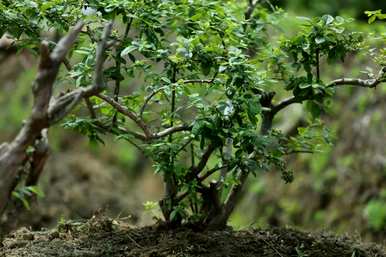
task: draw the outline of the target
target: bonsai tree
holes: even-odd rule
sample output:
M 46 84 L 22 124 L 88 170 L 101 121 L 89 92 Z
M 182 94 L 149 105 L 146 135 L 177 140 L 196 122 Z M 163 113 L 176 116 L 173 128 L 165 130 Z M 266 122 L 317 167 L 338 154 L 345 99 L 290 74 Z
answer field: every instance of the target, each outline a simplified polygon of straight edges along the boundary
M 361 34 L 346 29 L 347 20 L 341 17 L 326 16 L 306 20 L 298 34 L 288 38 L 283 37 L 276 43 L 270 42 L 270 35 L 275 34 L 283 12 L 264 2 L 250 0 L 243 3 L 213 0 L 201 1 L 128 1 L 124 0 L 104 1 L 85 1 L 81 8 L 76 1 L 16 1 L 0 3 L 0 34 L 7 32 L 15 38 L 16 45 L 38 52 L 34 45 L 41 40 L 41 32 L 49 28 L 60 35 L 78 20 L 82 20 L 86 26 L 77 25 L 73 31 L 59 43 L 50 42 L 40 49 L 41 67 L 45 67 L 48 48 L 56 46 L 50 56 L 54 72 L 39 72 L 37 85 L 44 74 L 50 74 L 43 105 L 36 103 L 31 117 L 44 115 L 43 122 L 37 122 L 36 131 L 16 152 L 20 155 L 9 170 L 7 165 L 16 155 L 12 151 L 0 156 L 0 185 L 1 202 L 9 196 L 10 184 L 17 176 L 16 165 L 21 165 L 27 149 L 41 135 L 41 131 L 63 118 L 78 104 L 83 104 L 88 111 L 87 115 L 78 109 L 65 121 L 64 126 L 78 131 L 96 142 L 103 142 L 103 135 L 110 134 L 133 145 L 148 156 L 153 161 L 155 172 L 164 178 L 165 195 L 159 202 L 166 224 L 173 226 L 189 224 L 197 228 L 210 229 L 223 229 L 241 197 L 248 178 L 261 171 L 278 170 L 286 183 L 293 179 L 293 173 L 285 166 L 286 155 L 303 152 L 314 152 L 326 140 L 325 129 L 315 120 L 304 128 L 299 129 L 297 135 L 287 136 L 274 127 L 276 117 L 292 104 L 301 104 L 316 118 L 321 114 L 328 98 L 332 97 L 336 89 L 345 85 L 374 88 L 385 79 L 383 67 L 378 75 L 367 79 L 341 78 L 326 82 L 321 67 L 342 62 L 346 55 L 359 51 L 363 46 Z M 50 102 L 53 83 L 58 72 L 60 85 L 69 85 L 70 91 L 59 96 L 59 100 Z M 112 20 L 116 23 L 110 35 L 111 24 L 101 36 L 102 26 Z M 53 109 L 61 113 L 54 121 L 47 120 Z M 64 63 L 68 70 L 59 71 L 59 63 Z M 70 49 L 77 36 L 78 42 Z

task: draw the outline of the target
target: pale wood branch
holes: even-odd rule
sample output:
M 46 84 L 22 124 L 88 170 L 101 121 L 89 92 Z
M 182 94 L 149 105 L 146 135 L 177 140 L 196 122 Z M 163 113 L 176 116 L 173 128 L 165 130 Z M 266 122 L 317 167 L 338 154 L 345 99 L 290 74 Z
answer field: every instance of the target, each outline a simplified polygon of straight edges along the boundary
M 103 76 L 103 66 L 107 41 L 112 29 L 112 23 L 109 23 L 105 28 L 102 39 L 97 48 L 96 63 L 94 85 L 87 88 L 80 88 L 60 96 L 54 99 L 52 96 L 53 86 L 59 71 L 60 66 L 65 59 L 68 52 L 76 40 L 83 27 L 83 23 L 79 21 L 67 35 L 58 42 L 52 52 L 50 53 L 47 42 L 42 42 L 40 50 L 40 62 L 37 76 L 32 89 L 34 97 L 34 101 L 31 115 L 24 123 L 14 140 L 9 143 L 5 143 L 0 146 L 0 216 L 4 211 L 12 191 L 16 185 L 15 181 L 17 177 L 19 169 L 23 164 L 26 159 L 26 151 L 27 147 L 32 146 L 38 138 L 47 128 L 56 123 L 66 116 L 79 102 L 84 97 L 88 97 L 94 95 L 104 89 Z M 45 159 L 42 151 L 41 160 L 34 164 L 37 171 L 41 172 L 43 168 Z M 35 180 L 31 178 L 32 183 Z
M 146 123 L 133 111 L 122 105 L 116 101 L 112 98 L 102 94 L 97 95 L 97 96 L 112 106 L 117 111 L 125 116 L 129 118 L 140 128 L 141 128 L 144 133 L 146 138 L 151 138 L 152 134 Z
M 171 134 L 182 131 L 190 131 L 192 127 L 193 126 L 185 125 L 181 125 L 179 126 L 171 127 L 161 131 L 157 133 L 152 134 L 151 138 L 153 139 L 157 139 L 160 138 L 165 137 Z
M 374 88 L 381 83 L 386 81 L 385 73 L 386 71 L 386 67 L 382 67 L 375 78 L 365 79 L 343 78 L 334 80 L 330 82 L 326 85 L 326 88 L 330 88 L 349 85 L 350 86 L 355 86 L 367 88 Z M 301 99 L 297 98 L 294 96 L 288 98 L 283 100 L 276 105 L 274 105 L 271 109 L 272 113 L 275 114 L 286 107 L 295 103 L 300 103 L 307 99 Z

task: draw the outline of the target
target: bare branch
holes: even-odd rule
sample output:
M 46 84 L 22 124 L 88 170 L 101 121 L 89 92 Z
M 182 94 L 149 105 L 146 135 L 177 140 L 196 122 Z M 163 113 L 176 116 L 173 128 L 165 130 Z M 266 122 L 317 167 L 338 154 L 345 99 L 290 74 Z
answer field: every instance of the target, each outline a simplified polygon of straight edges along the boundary
M 108 103 L 113 107 L 119 112 L 129 118 L 133 121 L 142 129 L 145 134 L 146 138 L 150 139 L 152 136 L 152 134 L 147 125 L 141 118 L 137 116 L 135 112 L 130 110 L 113 99 L 105 95 L 99 94 L 96 96 L 100 98 L 103 100 Z
M 84 98 L 86 105 L 90 114 L 90 117 L 93 119 L 95 119 L 97 116 L 93 105 L 91 101 L 90 102 L 90 98 L 86 97 L 87 98 Z
M 26 159 L 26 150 L 28 146 L 32 145 L 42 132 L 45 129 L 59 121 L 71 111 L 79 102 L 83 97 L 92 96 L 104 89 L 103 75 L 104 52 L 106 48 L 108 38 L 111 32 L 112 26 L 110 22 L 105 28 L 102 39 L 97 48 L 96 65 L 95 84 L 87 88 L 80 88 L 66 94 L 62 95 L 55 99 L 52 99 L 52 88 L 58 74 L 60 65 L 65 59 L 67 53 L 74 43 L 78 35 L 82 29 L 83 23 L 79 22 L 67 35 L 59 41 L 51 53 L 49 51 L 47 42 L 42 42 L 40 54 L 41 55 L 38 73 L 33 88 L 34 102 L 31 116 L 25 122 L 14 140 L 10 144 L 1 144 L 0 155 L 0 174 L 4 179 L 0 179 L 0 215 L 3 213 L 16 182 L 19 168 L 23 165 Z M 43 169 L 44 157 L 36 165 L 38 171 Z
M 42 41 L 40 49 L 40 57 L 39 70 L 35 81 L 32 88 L 34 99 L 32 115 L 36 120 L 40 116 L 46 115 L 47 110 L 52 94 L 52 87 L 57 75 L 59 69 L 58 64 L 54 64 L 50 56 L 48 45 L 48 42 Z
M 69 49 L 71 48 L 78 36 L 78 35 L 82 29 L 84 24 L 83 22 L 78 22 L 68 35 L 62 38 L 57 44 L 50 56 L 51 60 L 55 62 L 61 63 L 64 59 Z
M 291 96 L 293 97 L 290 97 L 281 101 L 279 104 L 273 106 L 271 109 L 272 114 L 275 114 L 281 110 L 292 104 L 296 103 L 300 103 L 302 100 L 295 98 L 297 97 Z
M 143 116 L 143 114 L 148 105 L 150 101 L 155 95 L 167 87 L 161 87 L 151 93 L 145 98 L 144 103 L 141 108 L 140 110 L 140 114 L 139 115 L 141 119 Z
M 112 126 L 106 125 L 103 124 L 99 122 L 95 122 L 95 125 L 102 129 L 107 131 L 115 135 L 129 134 L 133 136 L 135 138 L 144 141 L 148 140 L 147 139 L 145 135 L 132 131 L 125 128 L 124 128 L 117 126 L 115 131 Z M 117 133 L 117 129 L 120 132 L 118 133 Z M 132 143 L 129 139 L 128 141 L 131 143 Z M 139 148 L 137 145 L 135 146 L 138 148 Z M 142 152 L 144 151 L 142 150 L 141 150 Z
M 41 174 L 42 174 L 45 164 L 46 161 L 49 155 L 48 133 L 47 129 L 43 129 L 41 133 L 41 137 L 35 141 L 34 150 L 30 162 L 30 170 L 27 178 L 25 184 L 27 186 L 32 186 L 37 185 L 39 179 Z
M 363 87 L 370 88 L 374 88 L 379 84 L 385 81 L 385 77 L 386 67 L 383 67 L 379 72 L 376 78 L 366 79 L 361 79 L 343 78 L 334 80 L 330 82 L 327 86 L 327 88 L 335 87 L 345 85 L 349 85 Z
M 210 84 L 214 82 L 214 79 L 192 79 L 190 80 L 184 80 L 183 83 L 186 84 L 198 83 L 203 84 Z
M 26 158 L 26 151 L 27 147 L 33 144 L 45 128 L 49 127 L 50 123 L 49 118 L 50 102 L 52 95 L 52 88 L 59 71 L 59 67 L 69 50 L 72 46 L 82 28 L 83 24 L 80 22 L 62 39 L 58 43 L 50 55 L 48 43 L 43 41 L 41 45 L 39 70 L 32 89 L 34 97 L 34 102 L 32 112 L 13 141 L 5 147 L 1 147 L 0 164 L 0 175 L 4 178 L 0 180 L 0 215 L 2 214 L 8 202 L 11 193 L 17 183 L 17 177 L 19 168 L 24 165 Z M 44 157 L 39 163 L 37 169 L 43 169 L 39 166 L 44 164 Z
M 276 9 L 270 1 L 271 0 L 265 0 L 266 4 L 267 3 L 271 10 L 272 11 L 274 12 Z
M 152 133 L 148 126 L 140 116 L 139 116 L 133 111 L 122 105 L 116 101 L 112 98 L 105 95 L 100 94 L 96 96 L 100 98 L 103 100 L 108 103 L 120 113 L 129 118 L 137 124 L 142 130 L 145 134 L 143 137 L 144 138 L 136 137 L 145 140 L 150 140 L 162 138 L 181 131 L 190 131 L 192 127 L 193 126 L 187 125 L 182 125 L 171 127 L 156 133 Z
M 0 156 L 5 152 L 8 150 L 9 146 L 9 144 L 7 143 L 2 143 L 0 146 Z
M 144 103 L 141 108 L 140 111 L 140 115 L 139 115 L 142 119 L 143 115 L 143 114 L 147 107 L 150 101 L 153 97 L 167 87 L 165 86 L 164 86 L 157 89 L 152 92 L 145 98 Z M 196 79 L 184 80 L 183 83 L 186 84 L 192 84 L 196 83 L 201 84 L 210 84 L 214 82 L 217 76 L 218 72 L 216 72 L 213 77 L 212 79 Z
M 70 112 L 71 112 L 76 105 L 82 100 L 83 95 L 83 91 L 81 90 L 75 90 L 62 96 L 52 101 L 49 107 L 48 116 L 48 121 L 50 126 L 55 124 L 66 116 Z
M 385 75 L 386 71 L 386 67 L 383 67 L 379 72 L 376 78 L 367 79 L 363 79 L 343 78 L 334 80 L 329 83 L 328 83 L 326 87 L 329 88 L 348 85 L 369 88 L 374 88 L 379 84 L 386 81 Z M 306 99 L 299 99 L 294 96 L 288 98 L 283 100 L 278 104 L 274 106 L 271 108 L 272 112 L 272 114 L 275 114 L 281 110 L 292 104 L 296 103 L 300 103 L 305 100 L 308 100 Z
M 40 55 L 41 55 L 38 74 L 34 83 L 33 88 L 34 101 L 32 113 L 30 117 L 26 122 L 12 143 L 16 149 L 18 148 L 23 151 L 31 144 L 40 133 L 42 129 L 46 128 L 50 125 L 49 116 L 50 102 L 52 95 L 52 88 L 58 74 L 60 65 L 74 42 L 75 42 L 77 36 L 82 29 L 83 23 L 79 22 L 64 38 L 60 40 L 53 50 L 51 54 L 49 53 L 48 44 L 47 42 L 43 41 L 41 45 Z
M 197 175 L 204 169 L 210 157 L 216 148 L 211 144 L 209 144 L 208 147 L 203 154 L 200 161 L 196 166 L 192 168 L 192 172 Z
M 52 101 L 51 101 L 48 112 L 48 121 L 51 126 L 67 115 L 83 98 L 87 98 L 91 96 L 95 95 L 102 91 L 105 87 L 103 79 L 103 66 L 105 59 L 105 51 L 107 47 L 107 41 L 111 33 L 113 24 L 114 23 L 110 22 L 105 26 L 101 40 L 98 44 L 96 54 L 96 63 L 94 77 L 94 85 L 84 88 L 79 88 L 70 92 L 60 96 Z M 66 40 L 63 42 L 67 42 Z
M 241 171 L 241 172 L 238 179 L 239 183 L 236 185 L 234 185 L 230 193 L 229 194 L 227 199 L 221 210 L 221 211 L 218 215 L 211 219 L 208 226 L 211 228 L 214 228 L 223 227 L 226 223 L 237 204 L 242 196 L 249 173 L 244 171 Z
M 218 171 L 224 169 L 228 168 L 228 165 L 223 165 L 225 166 L 219 166 L 212 169 L 208 171 L 202 176 L 197 179 L 202 182 L 203 181 Z
M 103 67 L 105 59 L 105 51 L 107 47 L 107 42 L 112 30 L 113 24 L 112 22 L 109 22 L 105 27 L 103 32 L 102 39 L 98 46 L 96 50 L 96 60 L 95 71 L 94 82 L 94 86 L 96 90 L 100 90 L 104 88 L 105 87 L 103 77 Z
M 234 209 L 236 204 L 238 201 L 237 199 L 239 198 L 244 188 L 245 183 L 249 174 L 248 172 L 243 171 L 242 170 L 238 180 L 239 182 L 238 184 L 234 186 L 230 194 L 229 195 L 224 207 L 225 210 L 224 210 L 227 215 L 231 215 L 230 214 L 233 210 Z
M 151 136 L 152 139 L 156 139 L 161 138 L 167 136 L 176 132 L 185 131 L 190 131 L 192 127 L 193 126 L 185 125 L 181 125 L 179 126 L 171 127 L 157 133 L 156 133 Z
M 249 20 L 251 17 L 259 1 L 260 0 L 248 0 L 248 7 L 245 13 L 245 20 Z
M 70 62 L 67 58 L 64 58 L 63 61 L 64 66 L 66 67 L 67 71 L 71 71 L 73 67 L 72 66 Z

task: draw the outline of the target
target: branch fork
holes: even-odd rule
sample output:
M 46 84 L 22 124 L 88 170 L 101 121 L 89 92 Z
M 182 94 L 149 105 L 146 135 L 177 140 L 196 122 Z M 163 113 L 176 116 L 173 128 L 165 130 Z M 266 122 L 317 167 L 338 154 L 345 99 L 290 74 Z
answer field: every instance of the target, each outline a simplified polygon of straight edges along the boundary
M 79 34 L 84 26 L 84 22 L 78 22 L 70 32 L 58 42 L 52 52 L 50 52 L 46 41 L 42 41 L 40 49 L 40 60 L 38 72 L 32 88 L 34 101 L 31 115 L 22 126 L 16 137 L 9 143 L 0 144 L 0 217 L 5 209 L 9 200 L 11 193 L 17 184 L 17 177 L 19 172 L 19 168 L 24 164 L 27 158 L 26 151 L 29 146 L 33 146 L 38 138 L 46 137 L 48 128 L 63 119 L 80 102 L 82 98 L 91 96 L 97 94 L 105 88 L 103 77 L 103 67 L 108 37 L 110 36 L 112 28 L 112 23 L 108 23 L 105 27 L 102 39 L 99 43 L 97 49 L 94 85 L 87 88 L 80 88 L 61 95 L 55 99 L 52 95 L 53 91 L 53 86 L 58 74 L 60 66 L 66 59 L 66 55 L 77 39 Z M 34 166 L 40 175 L 44 165 L 46 151 L 42 151 L 40 161 L 36 162 Z M 37 151 L 46 149 L 41 148 L 39 143 Z M 48 142 L 40 140 L 41 143 Z

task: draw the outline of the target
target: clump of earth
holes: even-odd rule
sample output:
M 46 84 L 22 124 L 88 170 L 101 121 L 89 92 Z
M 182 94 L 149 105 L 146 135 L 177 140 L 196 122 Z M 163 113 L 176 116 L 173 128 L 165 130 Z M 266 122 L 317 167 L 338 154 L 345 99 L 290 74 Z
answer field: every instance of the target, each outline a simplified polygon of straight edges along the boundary
M 224 257 L 256 256 L 267 257 L 372 257 L 379 257 L 386 256 L 385 250 L 381 246 L 365 244 L 346 237 L 337 237 L 327 233 L 310 233 L 288 228 L 256 229 L 252 230 L 236 231 L 230 229 L 218 231 L 196 231 L 186 228 L 172 230 L 157 226 L 151 226 L 135 228 L 122 221 L 104 217 L 95 217 L 85 222 L 63 222 L 55 229 L 35 232 L 25 229 L 18 230 L 3 241 L 3 246 L 0 250 L 0 257 L 46 257 L 50 256 L 65 257 L 161 257 Z

